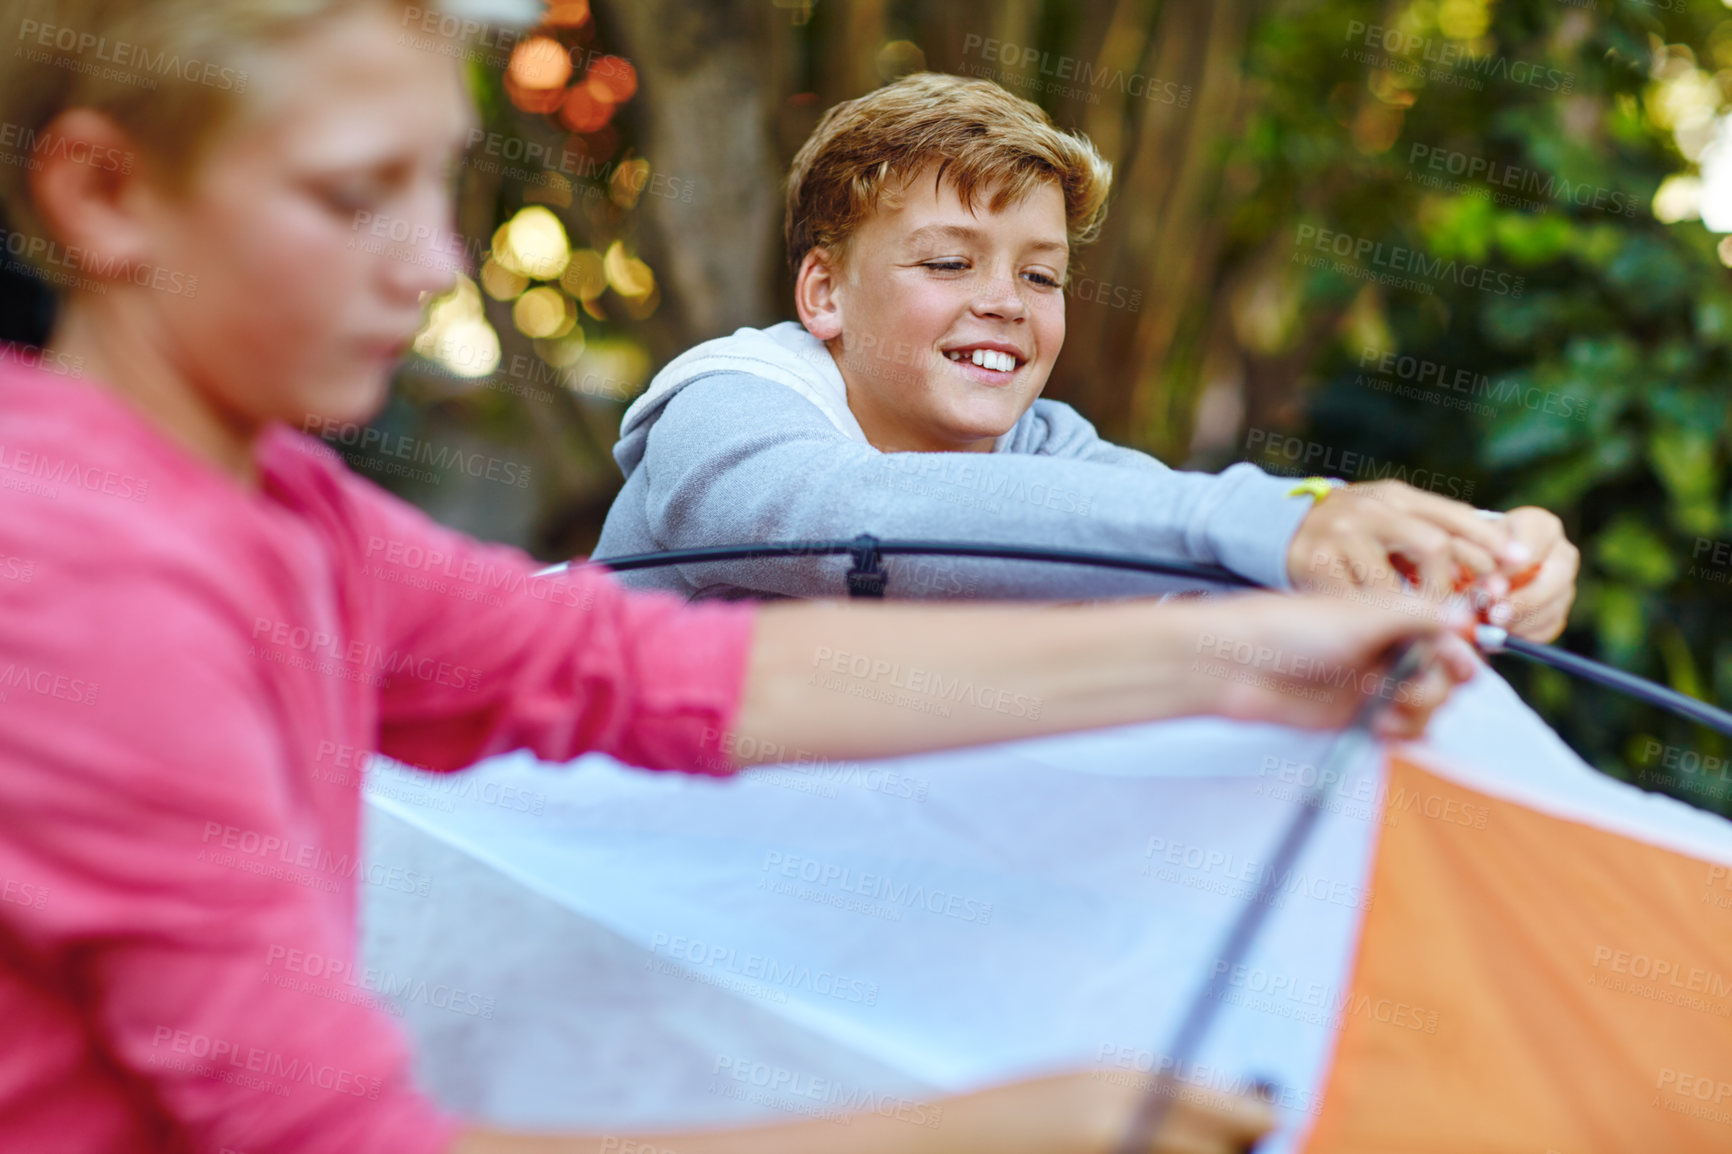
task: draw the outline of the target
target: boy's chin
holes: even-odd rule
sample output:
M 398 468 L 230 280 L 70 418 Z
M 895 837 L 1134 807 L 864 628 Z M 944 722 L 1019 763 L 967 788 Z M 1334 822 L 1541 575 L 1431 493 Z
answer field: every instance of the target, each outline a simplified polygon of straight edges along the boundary
M 950 439 L 971 441 L 998 437 L 1012 428 L 1032 404 L 1032 398 L 1025 404 L 1018 398 L 1006 396 L 1002 398 L 994 398 L 991 404 L 967 403 L 953 407 L 943 424 Z
M 299 409 L 284 418 L 298 425 L 309 420 L 325 424 L 366 424 L 384 407 L 389 391 L 390 371 L 358 374 L 334 387 L 328 385 L 303 395 L 303 403 Z

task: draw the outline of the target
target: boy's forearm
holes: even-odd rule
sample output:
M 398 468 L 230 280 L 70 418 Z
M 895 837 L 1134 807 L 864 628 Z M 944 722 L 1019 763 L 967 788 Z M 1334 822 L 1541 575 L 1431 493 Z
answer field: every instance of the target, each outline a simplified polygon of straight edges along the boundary
M 738 1129 L 619 1135 L 530 1135 L 476 1128 L 463 1133 L 448 1154 L 814 1154 L 951 1154 L 969 1154 L 980 1147 L 960 1134 L 944 1135 L 951 1140 L 941 1145 L 938 1140 L 942 1132 L 875 1114 L 851 1115 L 846 1122 L 812 1121 Z
M 1213 702 L 1212 680 L 1187 675 L 1199 627 L 1189 606 L 1135 601 L 1108 605 L 1031 610 L 996 606 L 851 606 L 821 602 L 761 609 L 735 735 L 742 762 L 755 761 L 752 751 L 798 748 L 825 757 L 872 758 L 1206 712 Z

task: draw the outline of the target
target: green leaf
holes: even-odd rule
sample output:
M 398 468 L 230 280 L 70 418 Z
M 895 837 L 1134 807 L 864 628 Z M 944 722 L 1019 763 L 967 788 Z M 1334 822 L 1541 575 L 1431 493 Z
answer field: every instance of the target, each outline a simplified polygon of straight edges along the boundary
M 1618 585 L 1606 585 L 1601 589 L 1595 605 L 1598 619 L 1598 631 L 1604 656 L 1615 665 L 1624 666 L 1632 663 L 1642 650 L 1646 634 L 1644 602 L 1638 590 Z
M 1538 408 L 1531 409 L 1524 407 L 1507 411 L 1482 443 L 1481 457 L 1489 467 L 1496 469 L 1526 464 L 1539 458 L 1558 454 L 1568 448 L 1578 437 L 1581 426 Z
M 1646 522 L 1633 515 L 1624 514 L 1593 538 L 1593 554 L 1601 568 L 1612 576 L 1645 588 L 1657 588 L 1670 584 L 1677 575 L 1677 563 L 1670 547 Z
M 1525 351 L 1556 321 L 1559 312 L 1558 304 L 1551 294 L 1537 293 L 1507 301 L 1501 307 L 1484 312 L 1481 318 L 1482 326 L 1489 337 L 1503 348 Z
M 1668 623 L 1656 630 L 1655 639 L 1666 667 L 1670 686 L 1679 692 L 1698 699 L 1704 699 L 1704 689 L 1686 640 L 1676 626 Z
M 1693 326 L 1696 338 L 1704 344 L 1720 345 L 1732 342 L 1732 299 L 1717 294 L 1698 299 L 1694 311 Z
M 1556 215 L 1536 216 L 1518 213 L 1502 213 L 1495 220 L 1495 237 L 1500 247 L 1517 264 L 1527 266 L 1542 264 L 1558 258 L 1570 250 L 1575 238 L 1575 230 L 1566 218 Z
M 1426 248 L 1437 258 L 1461 260 L 1483 265 L 1489 252 L 1493 235 L 1495 211 L 1490 202 L 1477 196 L 1428 196 L 1422 202 L 1419 218 Z
M 1647 459 L 1671 497 L 1670 513 L 1674 524 L 1687 533 L 1711 534 L 1719 523 L 1714 501 L 1719 488 L 1719 474 L 1714 455 L 1714 433 L 1694 428 L 1657 428 L 1649 437 Z
M 1690 280 L 1688 270 L 1674 247 L 1655 237 L 1638 234 L 1626 237 L 1624 245 L 1607 270 L 1608 281 L 1623 290 L 1621 295 L 1625 308 L 1642 315 L 1654 315 L 1674 309 L 1685 302 Z

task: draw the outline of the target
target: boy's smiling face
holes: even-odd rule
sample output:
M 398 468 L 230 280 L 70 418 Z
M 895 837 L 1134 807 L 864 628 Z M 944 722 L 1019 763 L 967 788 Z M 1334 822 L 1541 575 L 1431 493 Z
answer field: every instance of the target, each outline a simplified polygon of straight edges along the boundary
M 989 207 L 994 188 L 976 196 L 973 212 L 965 208 L 949 180 L 939 184 L 932 163 L 899 190 L 899 205 L 883 203 L 849 239 L 840 269 L 834 253 L 815 248 L 803 262 L 795 295 L 803 324 L 829 346 L 847 386 L 848 404 L 871 444 L 884 451 L 991 451 L 994 439 L 1010 429 L 1042 391 L 1065 336 L 1063 286 L 1068 258 L 1064 201 L 1057 180 L 1039 182 L 1023 198 L 996 212 Z

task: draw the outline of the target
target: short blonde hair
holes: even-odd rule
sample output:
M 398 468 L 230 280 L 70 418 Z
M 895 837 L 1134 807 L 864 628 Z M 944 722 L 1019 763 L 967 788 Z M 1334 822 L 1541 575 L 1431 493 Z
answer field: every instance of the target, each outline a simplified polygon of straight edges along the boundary
M 824 247 L 842 260 L 848 240 L 884 198 L 935 159 L 940 164 L 938 179 L 951 181 L 963 205 L 972 210 L 975 197 L 995 189 L 989 208 L 996 211 L 1019 199 L 1041 181 L 1056 180 L 1064 197 L 1068 239 L 1073 249 L 1096 238 L 1103 223 L 1112 167 L 1083 135 L 1061 132 L 1042 109 L 987 80 L 925 72 L 912 74 L 866 95 L 832 106 L 794 158 L 787 184 L 785 234 L 788 259 L 796 270 L 813 247 Z
M 158 163 L 170 188 L 184 186 L 209 142 L 242 105 L 255 79 L 247 70 L 263 51 L 328 17 L 378 8 L 409 8 L 412 0 L 0 0 L 0 44 L 11 41 L 16 52 L 0 73 L 0 143 L 16 154 L 0 166 L 0 198 L 12 228 L 37 235 L 44 233 L 28 189 L 29 153 L 55 118 L 68 109 L 86 107 L 105 113 Z

